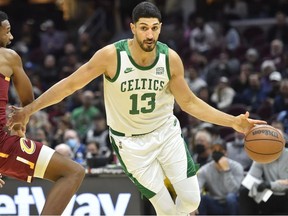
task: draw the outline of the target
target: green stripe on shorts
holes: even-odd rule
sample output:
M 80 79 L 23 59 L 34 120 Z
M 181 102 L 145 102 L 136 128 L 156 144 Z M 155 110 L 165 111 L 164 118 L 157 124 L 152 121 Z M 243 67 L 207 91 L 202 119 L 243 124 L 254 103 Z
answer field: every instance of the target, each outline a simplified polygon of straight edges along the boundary
M 112 147 L 116 154 L 121 165 L 123 169 L 126 174 L 130 179 L 136 186 L 143 196 L 144 196 L 148 199 L 149 199 L 156 195 L 156 193 L 148 189 L 138 182 L 136 178 L 134 178 L 132 174 L 128 172 L 128 171 L 119 153 L 119 151 L 118 147 L 115 142 L 115 141 L 112 136 L 110 136 L 111 140 Z
M 191 177 L 195 175 L 196 175 L 196 174 L 200 167 L 200 164 L 195 164 L 189 151 L 186 143 L 185 142 L 184 140 L 185 149 L 186 147 L 187 163 L 187 177 Z

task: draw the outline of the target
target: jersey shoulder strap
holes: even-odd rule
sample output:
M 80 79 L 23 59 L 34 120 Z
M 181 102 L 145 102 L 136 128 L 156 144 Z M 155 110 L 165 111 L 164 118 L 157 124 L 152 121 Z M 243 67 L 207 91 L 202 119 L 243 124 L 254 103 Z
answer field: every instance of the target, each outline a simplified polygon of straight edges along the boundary
M 123 40 L 118 41 L 114 43 L 114 44 L 116 48 L 117 52 L 122 51 L 126 51 L 127 43 L 127 39 L 123 39 Z
M 157 44 L 157 48 L 159 53 L 162 53 L 168 56 L 168 53 L 169 47 L 167 46 L 168 45 L 158 41 Z

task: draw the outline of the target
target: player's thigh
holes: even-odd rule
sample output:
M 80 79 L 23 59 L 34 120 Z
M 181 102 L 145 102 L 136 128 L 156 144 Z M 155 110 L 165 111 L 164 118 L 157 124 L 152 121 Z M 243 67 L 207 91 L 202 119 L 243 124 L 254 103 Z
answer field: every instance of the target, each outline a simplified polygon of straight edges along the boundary
M 172 184 L 176 183 L 183 180 L 187 178 L 195 175 L 199 167 L 197 164 L 195 164 L 187 147 L 187 145 L 182 137 L 181 133 L 182 132 L 176 131 L 170 140 L 168 140 L 160 155 L 158 157 L 160 162 L 167 177 L 168 177 Z
M 0 172 L 5 175 L 16 178 L 24 181 L 31 182 L 37 171 L 37 166 L 39 155 L 43 148 L 43 146 L 40 142 L 35 142 L 24 137 L 15 136 L 11 136 L 7 134 L 1 136 L 2 141 L 0 147 Z
M 44 178 L 53 181 L 55 181 L 60 178 L 66 176 L 76 174 L 82 172 L 84 168 L 79 164 L 69 158 L 67 158 L 55 151 L 50 160 L 45 171 Z
M 112 145 L 125 172 L 139 189 L 143 195 L 149 199 L 151 197 L 156 193 L 159 192 L 164 185 L 164 174 L 159 162 L 157 159 L 157 155 L 159 155 L 161 151 L 161 143 L 155 141 L 153 136 L 149 136 L 129 137 L 121 137 L 112 135 L 110 136 Z
M 130 173 L 134 180 L 134 183 L 140 191 L 145 197 L 149 199 L 159 192 L 164 185 L 164 179 L 165 177 L 162 169 L 158 161 L 154 160 L 149 166 L 140 169 L 134 170 L 134 171 Z

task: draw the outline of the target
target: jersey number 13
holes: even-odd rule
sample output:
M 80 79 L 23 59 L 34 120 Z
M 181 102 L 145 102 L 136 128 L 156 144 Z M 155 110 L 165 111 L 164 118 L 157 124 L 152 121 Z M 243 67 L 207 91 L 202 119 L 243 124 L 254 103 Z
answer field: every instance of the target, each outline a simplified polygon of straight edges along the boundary
M 156 93 L 144 93 L 143 95 L 133 94 L 130 97 L 130 98 L 132 102 L 132 109 L 129 110 L 129 114 L 136 115 L 140 113 L 152 113 L 155 108 L 155 99 Z M 141 107 L 137 106 L 141 103 L 138 103 L 138 100 L 147 102 L 146 103 L 146 106 Z

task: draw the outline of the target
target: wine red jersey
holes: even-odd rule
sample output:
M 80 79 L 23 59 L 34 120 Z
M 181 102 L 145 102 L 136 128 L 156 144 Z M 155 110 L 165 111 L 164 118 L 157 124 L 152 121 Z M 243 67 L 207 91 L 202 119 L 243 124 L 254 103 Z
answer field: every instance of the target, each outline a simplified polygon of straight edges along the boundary
M 14 135 L 11 136 L 5 129 L 6 121 L 6 109 L 8 101 L 8 94 L 10 79 L 9 77 L 6 77 L 0 74 L 0 173 L 4 176 L 8 176 L 16 178 L 24 181 L 31 182 L 33 178 L 36 162 L 38 158 L 41 149 L 43 145 L 41 143 L 37 142 L 21 137 Z

